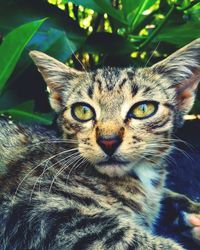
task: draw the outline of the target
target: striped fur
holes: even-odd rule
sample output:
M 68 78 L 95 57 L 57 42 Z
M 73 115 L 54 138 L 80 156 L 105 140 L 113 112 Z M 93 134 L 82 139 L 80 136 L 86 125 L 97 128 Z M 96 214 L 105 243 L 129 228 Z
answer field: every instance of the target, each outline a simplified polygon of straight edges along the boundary
M 0 120 L 0 163 L 1 167 L 0 184 L 0 198 L 1 202 L 0 213 L 0 250 L 43 249 L 132 249 L 141 250 L 150 249 L 179 250 L 183 249 L 179 244 L 171 240 L 153 235 L 153 226 L 159 215 L 161 200 L 165 194 L 164 186 L 166 173 L 165 162 L 172 148 L 172 134 L 181 117 L 192 107 L 196 87 L 199 80 L 200 50 L 200 40 L 196 40 L 164 61 L 150 68 L 133 69 L 105 68 L 90 72 L 77 72 L 52 58 L 40 52 L 30 52 L 32 57 L 50 89 L 50 103 L 58 114 L 58 127 L 62 135 L 61 139 L 54 131 L 49 131 L 37 126 L 32 127 Z M 158 110 L 151 118 L 139 120 L 131 118 L 126 115 L 134 104 L 145 100 L 159 103 Z M 84 123 L 75 120 L 71 114 L 71 105 L 76 102 L 85 102 L 92 106 L 96 113 L 95 119 Z M 106 136 L 114 134 L 121 138 L 121 143 L 111 159 L 96 142 L 100 136 Z

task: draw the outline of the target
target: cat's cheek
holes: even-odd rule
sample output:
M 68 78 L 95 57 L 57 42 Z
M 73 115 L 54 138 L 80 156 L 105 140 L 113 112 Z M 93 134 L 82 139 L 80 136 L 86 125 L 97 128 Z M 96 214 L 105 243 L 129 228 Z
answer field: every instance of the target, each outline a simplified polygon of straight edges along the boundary
M 97 148 L 83 144 L 84 143 L 80 143 L 78 147 L 79 152 L 83 158 L 84 158 L 93 165 L 96 165 L 97 163 L 102 161 L 103 158 L 104 160 L 104 154 Z
M 95 129 L 89 127 L 87 130 L 86 128 L 77 133 L 77 137 L 79 144 L 78 148 L 81 155 L 89 160 L 92 164 L 97 164 L 95 163 L 103 160 L 105 156 L 103 152 L 97 144 L 96 139 L 96 134 Z
M 77 131 L 77 135 L 76 133 L 78 139 L 80 143 L 87 144 L 93 147 L 97 146 L 96 145 L 96 136 L 94 126 L 92 121 L 88 122 L 86 122 L 88 123 L 83 125 L 81 130 Z
M 80 136 L 87 137 L 87 134 L 90 134 L 93 127 L 94 126 L 93 121 L 89 121 L 84 123 L 73 121 L 75 120 L 68 119 L 64 119 L 60 122 L 61 126 L 61 129 L 64 133 L 64 135 L 68 134 L 72 135 L 76 135 L 78 137 Z

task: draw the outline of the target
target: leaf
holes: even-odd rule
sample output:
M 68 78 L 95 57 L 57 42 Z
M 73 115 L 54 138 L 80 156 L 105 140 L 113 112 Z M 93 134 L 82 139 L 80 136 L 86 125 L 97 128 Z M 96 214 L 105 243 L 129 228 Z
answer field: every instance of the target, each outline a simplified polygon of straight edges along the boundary
M 154 40 L 155 41 L 162 41 L 167 42 L 171 44 L 175 44 L 179 46 L 180 47 L 190 42 L 195 39 L 200 37 L 200 28 L 199 23 L 195 22 L 189 22 L 187 23 L 182 25 L 178 25 L 173 27 L 166 27 L 158 34 Z
M 41 19 L 47 16 L 50 18 L 43 23 L 43 24 L 36 33 L 26 47 L 26 50 L 35 50 L 39 50 L 47 53 L 61 61 L 65 62 L 71 56 L 73 52 L 77 51 L 82 45 L 85 41 L 86 37 L 86 31 L 80 28 L 76 21 L 67 16 L 65 12 L 57 8 L 56 6 L 48 4 L 46 1 L 34 0 L 18 0 L 17 2 L 13 0 L 8 1 L 4 1 L 1 5 L 0 14 L 0 29 L 4 34 L 18 26 L 29 21 L 33 21 L 37 19 Z M 9 84 L 18 79 L 27 69 L 32 63 L 28 55 L 27 51 L 25 51 L 21 56 L 19 62 L 16 67 L 14 73 L 9 80 L 8 84 Z
M 24 110 L 22 111 L 30 112 L 34 112 L 34 107 L 35 105 L 33 100 L 29 100 L 29 101 L 22 103 L 16 106 L 15 109 Z
M 75 5 L 80 6 L 80 5 L 86 8 L 94 10 L 95 12 L 103 14 L 104 12 L 102 8 L 97 4 L 96 4 L 94 0 L 88 0 L 90 1 L 86 0 L 71 0 L 69 1 L 75 4 Z
M 45 20 L 46 19 L 42 19 L 25 24 L 15 29 L 8 34 L 4 39 L 1 45 L 0 46 L 0 58 L 1 62 L 0 67 L 0 94 L 1 94 L 5 87 L 7 81 L 15 67 L 15 66 L 19 59 L 22 52 L 35 33 L 41 25 Z
M 85 43 L 86 37 L 85 33 L 80 32 L 66 29 L 66 32 L 53 27 L 54 22 L 48 19 L 31 40 L 27 46 L 27 50 L 37 50 L 42 51 L 63 62 L 66 62 L 74 52 L 75 52 Z M 28 53 L 23 53 L 21 58 L 15 70 L 15 74 L 12 78 L 13 81 L 20 75 L 33 63 L 30 59 Z
M 88 39 L 85 45 L 85 49 L 90 53 L 94 53 L 94 52 L 110 54 L 117 55 L 126 55 L 131 53 L 132 52 L 137 50 L 136 46 L 123 37 L 118 35 L 104 32 L 99 32 L 95 34 L 92 34 Z
M 16 107 L 5 110 L 1 110 L 0 113 L 1 114 L 6 114 L 10 115 L 13 119 L 22 121 L 27 122 L 34 122 L 43 124 L 48 125 L 52 125 L 53 115 L 52 113 L 44 113 L 46 114 L 38 113 L 33 113 L 34 103 L 33 101 L 29 101 L 16 106 Z
M 122 9 L 124 13 L 124 17 L 125 16 L 127 17 L 129 13 L 134 12 L 138 7 L 141 1 L 142 0 L 122 0 Z
M 142 15 L 144 11 L 148 9 L 153 5 L 155 4 L 157 0 L 141 0 L 136 2 L 138 2 L 138 8 L 134 10 L 130 13 L 129 14 L 127 17 L 129 25 L 131 26 L 131 30 L 134 30 L 140 22 L 142 17 L 143 18 L 146 16 Z
M 97 5 L 105 12 L 103 13 L 106 13 L 123 24 L 127 24 L 127 22 L 124 18 L 123 12 L 120 10 L 115 9 L 111 4 L 111 2 L 106 0 L 94 0 Z

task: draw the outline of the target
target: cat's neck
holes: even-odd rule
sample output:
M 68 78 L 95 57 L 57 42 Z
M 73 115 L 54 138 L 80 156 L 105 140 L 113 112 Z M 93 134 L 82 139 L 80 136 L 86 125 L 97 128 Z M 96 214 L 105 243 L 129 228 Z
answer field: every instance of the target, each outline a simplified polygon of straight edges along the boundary
M 160 163 L 159 165 L 149 164 L 142 164 L 134 165 L 132 168 L 133 171 L 128 175 L 116 177 L 111 177 L 101 173 L 93 167 L 92 166 L 89 168 L 85 169 L 86 173 L 84 173 L 84 175 L 89 176 L 94 176 L 107 181 L 111 181 L 115 180 L 119 183 L 120 182 L 130 182 L 135 181 L 139 182 L 142 187 L 143 187 L 145 191 L 155 190 L 159 190 L 163 188 L 165 182 L 166 174 L 166 168 L 164 163 Z
M 149 189 L 156 188 L 163 185 L 165 180 L 166 172 L 165 168 L 158 166 L 143 164 L 145 165 L 138 165 L 133 168 L 133 172 L 135 176 L 136 175 L 143 185 L 147 190 Z

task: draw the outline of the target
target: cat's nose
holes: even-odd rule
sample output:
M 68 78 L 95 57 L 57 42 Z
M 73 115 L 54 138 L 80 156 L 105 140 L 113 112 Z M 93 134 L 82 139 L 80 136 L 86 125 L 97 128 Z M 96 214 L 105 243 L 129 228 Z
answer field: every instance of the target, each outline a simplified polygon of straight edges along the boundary
M 109 135 L 99 136 L 97 140 L 97 142 L 102 149 L 108 156 L 112 156 L 121 143 L 122 142 L 122 138 L 121 140 L 120 136 L 113 134 L 115 135 Z

